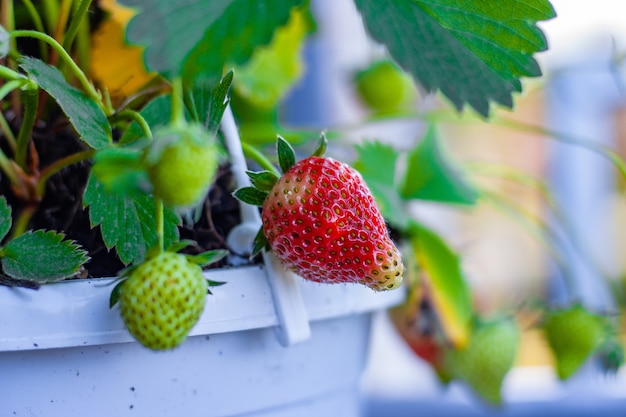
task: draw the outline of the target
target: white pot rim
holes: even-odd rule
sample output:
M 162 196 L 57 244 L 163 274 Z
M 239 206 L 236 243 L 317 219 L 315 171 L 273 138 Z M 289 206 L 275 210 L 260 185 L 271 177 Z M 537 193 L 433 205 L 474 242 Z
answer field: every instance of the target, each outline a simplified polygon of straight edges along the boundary
M 135 341 L 125 328 L 117 306 L 109 310 L 109 297 L 114 284 L 115 278 L 100 278 L 85 280 L 74 280 L 45 285 L 37 291 L 21 288 L 0 287 L 0 351 L 30 350 L 131 342 Z M 204 273 L 208 279 L 227 282 L 226 284 L 212 289 L 213 295 L 208 295 L 204 313 L 189 335 L 206 335 L 276 326 L 280 325 L 267 272 L 265 266 L 248 266 L 209 270 Z M 304 308 L 309 321 L 314 321 L 384 309 L 400 303 L 404 298 L 404 291 L 376 292 L 359 284 L 319 284 L 296 277 Z

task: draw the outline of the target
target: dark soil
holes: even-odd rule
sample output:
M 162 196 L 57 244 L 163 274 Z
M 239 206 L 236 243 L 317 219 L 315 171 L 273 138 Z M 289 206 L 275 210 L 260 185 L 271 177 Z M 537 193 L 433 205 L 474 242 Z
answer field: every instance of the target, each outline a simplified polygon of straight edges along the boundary
M 91 164 L 85 162 L 70 166 L 50 178 L 47 184 L 45 196 L 40 203 L 29 228 L 34 230 L 38 229 L 53 230 L 65 233 L 67 238 L 76 241 L 88 252 L 91 259 L 86 265 L 81 277 L 100 277 L 115 276 L 124 266 L 117 256 L 114 250 L 108 250 L 101 237 L 99 228 L 90 227 L 88 208 L 82 206 L 82 196 Z M 204 203 L 202 213 L 197 223 L 181 225 L 179 229 L 181 238 L 196 241 L 196 245 L 188 247 L 183 251 L 194 254 L 213 249 L 228 249 L 225 241 L 228 233 L 239 221 L 239 209 L 238 202 L 231 194 L 234 187 L 231 173 L 226 165 L 218 170 L 217 178 Z M 34 143 L 40 158 L 40 167 L 44 168 L 55 160 L 83 149 L 85 145 L 73 135 L 73 131 L 66 125 L 60 126 L 39 126 L 33 133 Z M 7 180 L 4 176 L 0 181 L 0 195 L 5 196 L 15 215 L 26 205 L 16 197 Z M 5 140 L 0 136 L 0 143 L 7 153 Z M 224 266 L 225 260 L 210 266 L 215 267 Z M 5 116 L 10 120 L 10 113 Z

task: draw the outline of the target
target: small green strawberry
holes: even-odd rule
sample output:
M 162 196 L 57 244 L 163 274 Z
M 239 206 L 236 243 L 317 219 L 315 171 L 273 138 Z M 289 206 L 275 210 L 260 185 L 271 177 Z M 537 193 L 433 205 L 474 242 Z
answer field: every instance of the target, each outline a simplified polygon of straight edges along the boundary
M 254 187 L 245 187 L 236 191 L 235 196 L 245 202 L 262 206 L 262 226 L 255 249 L 259 250 L 267 244 L 286 267 L 308 280 L 325 283 L 361 283 L 377 291 L 398 288 L 401 284 L 404 270 L 400 253 L 390 238 L 383 218 L 370 191 L 359 173 L 348 165 L 329 158 L 320 157 L 325 148 L 325 139 L 313 156 L 297 162 L 292 148 L 283 138 L 278 139 L 278 155 L 283 174 L 280 178 L 271 172 L 249 173 Z
M 383 113 L 397 111 L 408 106 L 416 97 L 416 89 L 412 79 L 409 75 L 405 73 L 392 61 L 386 59 L 375 62 L 369 67 L 359 72 L 355 75 L 354 79 L 359 96 L 365 104 L 375 111 Z
M 181 254 L 165 251 L 147 259 L 135 268 L 131 269 L 128 276 L 117 289 L 121 314 L 128 330 L 143 345 L 154 350 L 165 350 L 174 348 L 184 341 L 192 327 L 196 324 L 204 308 L 207 291 L 207 283 L 200 266 Z
M 463 380 L 482 398 L 488 402 L 495 405 L 501 404 L 501 385 L 506 375 L 513 366 L 517 353 L 520 341 L 520 330 L 514 319 L 506 318 L 476 323 L 469 343 L 465 349 L 459 350 L 450 348 L 446 351 L 445 364 L 446 369 L 453 373 L 453 377 Z
M 152 141 L 145 151 L 144 156 L 144 161 L 153 190 L 154 195 L 162 199 L 167 206 L 178 208 L 184 208 L 193 206 L 202 201 L 214 179 L 218 167 L 219 153 L 213 136 L 206 131 L 202 125 L 183 122 L 169 125 L 156 130 Z
M 607 334 L 607 322 L 605 317 L 590 312 L 579 303 L 567 308 L 554 310 L 549 312 L 543 324 L 543 331 L 549 345 L 555 357 L 557 374 L 560 379 L 564 380 L 572 376 L 581 366 L 601 345 Z

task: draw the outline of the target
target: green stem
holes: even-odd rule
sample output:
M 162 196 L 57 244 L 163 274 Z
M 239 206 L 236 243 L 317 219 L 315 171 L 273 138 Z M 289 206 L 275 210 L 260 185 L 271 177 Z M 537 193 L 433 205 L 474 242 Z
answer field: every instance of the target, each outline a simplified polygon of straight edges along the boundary
M 62 44 L 65 50 L 70 50 L 73 42 L 78 32 L 79 28 L 83 22 L 91 4 L 91 0 L 82 0 L 78 5 L 71 19 L 70 25 L 67 30 L 63 38 L 63 42 Z
M 43 15 L 46 20 L 46 24 L 49 30 L 43 32 L 53 33 L 56 27 L 56 23 L 59 15 L 59 7 L 58 0 L 42 0 L 43 7 L 44 11 Z
M 36 205 L 29 205 L 24 207 L 14 221 L 13 226 L 11 233 L 10 240 L 23 234 L 27 229 L 29 224 L 32 217 L 36 211 L 37 207 Z
M 0 77 L 6 80 L 12 81 L 17 80 L 25 80 L 28 78 L 27 77 L 12 69 L 4 66 L 0 66 Z
M 149 125 L 142 115 L 138 112 L 133 110 L 126 109 L 121 111 L 115 115 L 115 119 L 120 118 L 126 118 L 131 119 L 138 124 L 142 131 L 144 135 L 147 139 L 152 139 L 152 134 L 151 129 Z
M 22 100 L 24 109 L 24 113 L 17 139 L 17 146 L 15 156 L 15 162 L 26 172 L 28 172 L 27 165 L 27 153 L 31 138 L 33 128 L 37 117 L 39 98 L 39 90 L 37 85 L 33 82 L 28 82 L 23 89 Z
M 183 94 L 184 94 L 182 78 L 177 76 L 172 82 L 171 103 L 172 101 L 171 122 L 174 126 L 185 122 L 184 109 L 184 101 Z
M 15 29 L 15 25 L 14 4 L 13 0 L 5 0 L 0 3 L 0 23 L 4 28 L 5 30 L 9 32 Z M 10 40 L 9 48 L 11 52 L 16 50 L 16 45 L 15 40 Z
M 161 253 L 164 249 L 164 205 L 162 199 L 158 198 L 155 198 L 156 204 L 155 203 L 156 213 L 156 218 L 155 216 L 156 223 L 157 245 Z
M 4 116 L 2 112 L 0 112 L 0 129 L 3 133 L 12 151 L 15 151 L 16 147 L 16 139 L 13 133 L 9 124 Z
M 96 150 L 88 150 L 86 151 L 76 153 L 55 161 L 55 162 L 48 166 L 40 173 L 36 186 L 36 191 L 38 196 L 43 196 L 45 191 L 45 187 L 48 180 L 52 175 L 69 166 L 79 162 L 91 159 L 96 154 Z
M 267 158 L 264 154 L 254 147 L 242 141 L 241 145 L 245 155 L 249 158 L 256 162 L 262 169 L 269 171 L 273 173 L 279 177 L 282 175 L 274 165 Z
M 13 166 L 10 160 L 2 150 L 0 150 L 0 169 L 9 179 L 12 184 L 18 184 L 18 178 Z
M 30 37 L 42 40 L 48 44 L 57 52 L 59 56 L 69 67 L 71 71 L 76 77 L 88 96 L 97 102 L 104 108 L 100 95 L 87 78 L 83 71 L 81 70 L 68 53 L 57 41 L 48 35 L 30 30 L 17 30 L 10 33 L 10 37 Z
M 54 38 L 59 42 L 64 36 L 72 7 L 73 0 L 61 0 L 61 5 L 57 19 L 56 27 L 54 33 Z
M 42 33 L 46 32 L 40 15 L 37 9 L 34 5 L 31 0 L 22 0 L 23 3 L 30 15 L 34 26 L 37 31 Z M 43 61 L 47 62 L 49 57 L 48 51 L 44 42 L 39 39 L 39 46 L 41 57 Z

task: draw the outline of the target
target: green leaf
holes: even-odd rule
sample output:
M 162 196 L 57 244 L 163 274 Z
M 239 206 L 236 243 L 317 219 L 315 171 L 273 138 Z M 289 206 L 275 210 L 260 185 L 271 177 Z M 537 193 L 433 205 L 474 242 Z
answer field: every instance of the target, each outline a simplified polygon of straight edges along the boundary
M 112 291 L 109 298 L 109 308 L 113 308 L 119 301 L 123 285 L 127 281 L 124 279 L 117 282 Z
M 355 146 L 359 158 L 353 163 L 353 167 L 360 172 L 375 198 L 379 208 L 384 218 L 395 227 L 402 229 L 407 228 L 409 216 L 404 209 L 405 203 L 397 188 L 395 176 L 396 166 L 399 157 L 398 153 L 393 147 L 377 142 L 366 142 Z
M 101 183 L 105 185 L 108 191 L 114 194 L 119 194 L 124 195 L 136 193 L 143 193 L 152 188 L 142 160 L 142 153 L 140 150 L 124 147 L 116 146 L 99 151 L 94 158 L 94 164 L 92 171 Z
M 90 222 L 92 227 L 100 226 L 104 242 L 109 249 L 115 247 L 118 255 L 124 264 L 137 263 L 143 261 L 148 250 L 157 243 L 155 213 L 156 203 L 151 196 L 142 194 L 132 195 L 119 195 L 108 192 L 105 187 L 94 175 L 90 175 L 83 199 L 84 205 L 89 207 Z M 177 226 L 180 222 L 178 216 L 171 210 L 166 208 L 164 219 L 164 242 L 166 247 L 178 239 L 178 230 Z
M 277 154 L 280 168 L 284 174 L 286 172 L 295 164 L 296 160 L 295 152 L 292 146 L 285 139 L 278 135 L 276 144 L 277 148 Z
M 322 157 L 323 157 L 326 152 L 328 144 L 328 140 L 325 133 L 323 131 L 320 135 L 320 142 L 317 148 L 312 154 L 311 156 Z
M 471 293 L 462 271 L 459 257 L 445 242 L 441 237 L 431 230 L 415 222 L 411 222 L 409 233 L 412 252 L 420 268 L 425 272 L 424 279 L 445 335 L 452 344 L 458 347 L 466 346 L 470 335 L 471 319 L 473 313 Z
M 238 189 L 233 193 L 236 198 L 248 204 L 258 206 L 262 206 L 268 194 L 268 193 L 253 187 L 242 187 Z
M 448 203 L 471 205 L 475 204 L 479 195 L 477 190 L 465 180 L 460 172 L 456 169 L 443 152 L 438 141 L 435 128 L 431 126 L 422 141 L 408 154 L 407 168 L 403 182 L 400 187 L 400 192 L 404 199 L 418 199 Z
M 539 76 L 541 72 L 533 54 L 547 49 L 547 42 L 541 30 L 536 26 L 536 22 L 554 18 L 555 12 L 548 0 L 503 0 L 497 1 L 435 0 L 399 0 L 392 2 L 380 0 L 355 0 L 370 34 L 377 40 L 385 44 L 396 61 L 419 81 L 427 91 L 441 90 L 460 111 L 467 103 L 485 117 L 489 114 L 490 102 L 494 101 L 508 107 L 512 107 L 512 93 L 521 91 L 520 76 L 534 77 Z
M 253 244 L 253 248 L 251 254 L 251 258 L 255 256 L 259 253 L 264 249 L 269 250 L 270 246 L 269 247 L 269 242 L 266 236 L 262 227 L 260 227 L 254 239 Z
M 270 44 L 256 49 L 251 58 L 245 65 L 234 68 L 237 75 L 235 87 L 239 95 L 260 108 L 270 109 L 275 107 L 293 85 L 302 75 L 304 71 L 302 56 L 304 44 L 307 36 L 316 27 L 307 7 L 293 8 L 288 23 L 284 26 L 277 29 Z
M 5 196 L 0 196 L 0 242 L 4 239 L 10 230 L 12 226 L 12 211 L 11 207 L 7 203 Z
M 66 82 L 59 70 L 35 58 L 27 57 L 21 57 L 19 66 L 28 74 L 29 78 L 33 80 L 57 102 L 83 141 L 93 149 L 101 149 L 108 146 L 112 143 L 112 137 L 110 125 L 104 112 L 95 101 L 82 92 Z
M 79 272 L 80 268 L 89 259 L 85 251 L 73 241 L 63 241 L 65 235 L 51 231 L 36 230 L 38 231 L 24 233 L 7 243 L 1 251 L 2 259 L 2 266 L 4 273 L 14 278 L 22 280 L 30 280 L 42 283 L 58 281 L 72 276 Z
M 202 266 L 206 266 L 217 262 L 227 256 L 229 252 L 227 250 L 223 250 L 213 250 L 204 252 L 200 254 L 194 255 L 185 255 L 186 259 L 195 264 Z
M 253 186 L 257 189 L 261 191 L 268 192 L 274 187 L 279 178 L 273 173 L 269 171 L 262 171 L 258 172 L 248 171 L 246 173 L 250 179 Z
M 188 80 L 207 78 L 220 74 L 226 62 L 240 64 L 248 60 L 257 46 L 269 44 L 275 29 L 287 22 L 292 7 L 302 4 L 305 0 L 130 0 L 123 0 L 122 2 L 138 11 L 127 27 L 127 38 L 130 42 L 145 46 L 144 60 L 148 68 L 169 77 L 181 75 Z
M 215 135 L 219 128 L 223 114 L 230 102 L 230 89 L 233 79 L 233 73 L 231 70 L 219 81 L 219 74 L 215 75 L 216 82 L 210 82 L 205 80 L 194 83 L 190 85 L 185 85 L 186 104 L 192 119 L 197 122 L 205 125 L 208 132 Z

